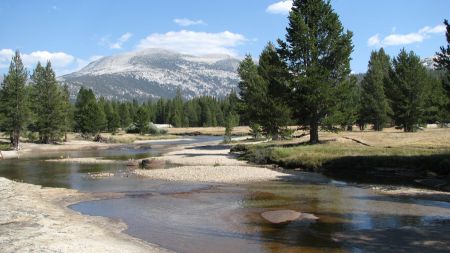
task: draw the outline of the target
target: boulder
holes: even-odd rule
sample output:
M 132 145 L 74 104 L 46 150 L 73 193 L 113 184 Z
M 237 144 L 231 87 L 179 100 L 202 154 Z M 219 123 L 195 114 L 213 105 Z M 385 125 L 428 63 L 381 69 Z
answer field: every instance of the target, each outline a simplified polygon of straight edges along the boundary
M 421 179 L 415 180 L 415 182 L 421 185 L 434 188 L 440 188 L 446 185 L 448 182 L 445 180 L 433 178 L 428 178 L 430 179 Z
M 270 211 L 264 212 L 261 215 L 264 219 L 272 223 L 277 224 L 287 223 L 298 220 L 313 221 L 314 221 L 320 218 L 312 214 L 304 213 L 299 212 L 291 210 L 278 210 L 274 211 Z
M 161 160 L 153 159 L 143 159 L 141 162 L 141 166 L 146 169 L 157 169 L 164 168 L 165 166 L 165 161 Z
M 139 165 L 139 162 L 133 159 L 131 159 L 127 161 L 126 165 L 130 167 L 137 166 Z

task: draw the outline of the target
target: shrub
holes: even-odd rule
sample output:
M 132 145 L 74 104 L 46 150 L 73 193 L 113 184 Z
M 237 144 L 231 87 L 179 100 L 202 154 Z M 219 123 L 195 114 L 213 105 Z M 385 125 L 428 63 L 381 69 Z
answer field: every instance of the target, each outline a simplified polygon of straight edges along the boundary
M 255 139 L 260 139 L 262 136 L 262 129 L 261 125 L 260 125 L 256 123 L 251 123 L 249 127 L 250 127 L 250 135 Z
M 148 133 L 154 135 L 163 135 L 168 133 L 168 130 L 166 129 L 161 129 L 159 128 L 155 125 L 153 123 L 149 123 L 149 125 L 148 129 L 149 129 Z
M 125 131 L 127 133 L 134 134 L 139 133 L 139 129 L 137 128 L 135 124 L 132 124 L 126 128 Z

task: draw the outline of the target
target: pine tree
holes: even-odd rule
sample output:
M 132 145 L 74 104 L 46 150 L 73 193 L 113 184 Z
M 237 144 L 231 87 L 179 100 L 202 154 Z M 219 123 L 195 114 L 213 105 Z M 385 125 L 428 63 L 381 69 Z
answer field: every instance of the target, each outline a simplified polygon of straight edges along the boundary
M 349 78 L 340 85 L 338 87 L 336 94 L 335 94 L 338 101 L 335 109 L 332 114 L 325 118 L 324 123 L 325 125 L 328 124 L 327 128 L 332 130 L 335 124 L 340 125 L 342 130 L 346 130 L 351 131 L 353 128 L 353 124 L 357 123 L 358 115 L 360 111 L 359 103 L 360 95 L 360 91 L 357 82 L 356 77 L 352 74 Z
M 148 109 L 144 106 L 140 106 L 138 110 L 137 111 L 134 123 L 136 127 L 141 135 L 145 134 L 148 130 L 150 121 L 149 120 L 149 114 Z
M 112 134 L 116 133 L 117 129 L 118 128 L 119 128 L 120 123 L 120 119 L 118 114 L 114 109 L 112 105 L 112 102 L 109 101 L 105 103 L 104 108 L 104 112 L 106 116 L 107 128 L 108 131 L 114 133 Z
M 447 96 L 447 99 L 446 112 L 442 112 L 444 113 L 443 120 L 450 121 L 450 25 L 448 21 L 449 20 L 444 20 L 444 24 L 446 25 L 446 35 L 447 45 L 440 48 L 440 52 L 436 52 L 437 56 L 434 60 L 438 69 L 443 71 L 444 73 L 443 77 L 442 78 L 442 85 L 445 92 Z
M 260 55 L 258 69 L 258 73 L 265 82 L 261 82 L 261 93 L 262 97 L 259 106 L 263 110 L 260 118 L 252 122 L 259 123 L 262 127 L 263 131 L 268 137 L 272 137 L 274 139 L 278 139 L 281 134 L 281 131 L 287 127 L 290 121 L 291 111 L 287 102 L 289 95 L 289 91 L 287 83 L 289 74 L 286 65 L 281 60 L 275 48 L 272 43 L 268 43 L 267 45 Z
M 324 118 L 332 113 L 337 101 L 334 95 L 340 84 L 347 79 L 350 72 L 350 55 L 353 50 L 352 41 L 352 32 L 344 31 L 338 15 L 334 12 L 329 1 L 319 0 L 294 0 L 292 9 L 289 15 L 289 24 L 287 28 L 286 41 L 278 40 L 280 47 L 279 52 L 289 68 L 291 75 L 292 107 L 300 124 L 309 125 L 310 133 L 310 143 L 319 143 L 318 130 Z
M 62 96 L 62 101 L 63 119 L 62 132 L 64 136 L 64 141 L 68 142 L 67 133 L 72 130 L 74 122 L 73 123 L 74 107 L 72 103 L 70 103 L 70 93 L 67 85 L 63 85 Z
M 126 103 L 122 103 L 119 105 L 118 112 L 120 119 L 120 126 L 121 128 L 125 128 L 129 126 L 130 125 L 132 121 L 131 120 L 129 111 Z
M 424 95 L 425 99 L 424 104 L 424 121 L 429 124 L 438 123 L 442 124 L 448 120 L 448 115 L 447 106 L 449 102 L 444 89 L 441 81 L 435 71 L 429 71 L 426 79 Z
M 175 127 L 180 127 L 182 126 L 183 112 L 183 102 L 180 89 L 178 89 L 175 97 L 171 102 L 170 125 L 171 124 Z
M 63 89 L 57 82 L 55 73 L 52 68 L 50 62 L 49 61 L 44 69 L 39 62 L 37 65 L 32 76 L 32 86 L 33 104 L 32 108 L 34 113 L 36 116 L 36 121 L 35 125 L 39 135 L 40 141 L 44 143 L 49 143 L 56 140 L 63 135 L 63 131 L 65 126 L 65 109 Z
M 240 90 L 239 94 L 240 96 L 239 111 L 241 115 L 246 122 L 259 122 L 264 116 L 263 108 L 260 104 L 262 100 L 263 100 L 267 93 L 267 85 L 264 79 L 259 75 L 258 71 L 258 67 L 253 61 L 251 55 L 247 55 L 244 60 L 240 64 L 238 70 L 239 75 L 241 80 L 238 85 Z
M 76 99 L 75 108 L 74 118 L 75 126 L 75 130 L 80 132 L 86 135 L 94 135 L 99 133 L 104 128 L 105 122 L 105 116 L 103 110 L 99 105 L 92 90 L 81 87 Z
M 398 56 L 393 59 L 393 71 L 391 71 L 391 86 L 390 99 L 393 112 L 393 116 L 396 126 L 403 128 L 405 132 L 413 132 L 417 130 L 420 124 L 424 122 L 423 114 L 424 116 L 425 91 L 427 76 L 426 68 L 421 64 L 420 59 L 414 52 L 407 53 L 403 48 Z
M 21 131 L 25 128 L 29 118 L 29 107 L 26 83 L 28 76 L 28 74 L 22 62 L 19 51 L 16 51 L 13 57 L 8 72 L 3 79 L 0 101 L 0 112 L 3 116 L 2 128 L 10 135 L 11 145 L 16 151 L 19 147 L 19 142 Z
M 388 87 L 389 82 L 389 72 L 391 68 L 390 57 L 385 52 L 383 48 L 378 51 L 372 51 L 367 72 L 361 84 L 361 113 L 364 117 L 363 122 L 373 124 L 374 131 L 382 131 L 389 119 L 388 115 L 390 111 L 389 103 L 386 96 L 385 88 Z

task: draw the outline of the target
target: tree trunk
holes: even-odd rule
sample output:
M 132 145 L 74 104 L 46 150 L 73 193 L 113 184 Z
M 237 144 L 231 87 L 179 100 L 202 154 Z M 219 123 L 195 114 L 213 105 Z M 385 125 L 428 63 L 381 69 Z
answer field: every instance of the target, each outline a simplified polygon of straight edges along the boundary
M 13 136 L 12 145 L 15 150 L 19 150 L 19 145 L 20 131 L 16 129 L 14 129 L 13 134 Z
M 310 144 L 315 144 L 319 143 L 319 137 L 318 133 L 319 127 L 317 121 L 312 121 L 310 124 Z

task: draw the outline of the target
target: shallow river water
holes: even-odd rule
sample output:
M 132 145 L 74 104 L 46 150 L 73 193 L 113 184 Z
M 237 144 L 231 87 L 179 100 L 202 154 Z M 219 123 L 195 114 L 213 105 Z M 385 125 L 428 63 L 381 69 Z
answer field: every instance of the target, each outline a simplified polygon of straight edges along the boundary
M 298 173 L 294 180 L 237 185 L 172 183 L 139 178 L 134 176 L 119 176 L 93 180 L 85 176 L 89 172 L 125 170 L 124 166 L 64 164 L 44 162 L 42 157 L 32 157 L 19 160 L 0 161 L 0 176 L 42 185 L 72 188 L 83 191 L 124 192 L 125 196 L 120 198 L 83 202 L 70 206 L 73 210 L 89 215 L 104 216 L 122 220 L 129 225 L 125 232 L 133 236 L 178 252 L 450 252 L 450 203 L 415 197 L 398 197 L 379 194 L 366 185 L 350 184 L 335 181 L 321 175 L 312 173 Z M 133 146 L 90 152 L 69 152 L 64 155 L 84 157 L 105 157 L 120 159 L 161 153 L 167 146 L 180 144 L 174 141 L 170 143 Z M 280 225 L 272 224 L 262 218 L 262 211 L 289 209 L 313 214 L 320 218 L 315 221 L 297 221 Z M 195 142 L 209 141 L 214 139 L 196 137 Z M 58 158 L 61 154 L 46 154 Z

